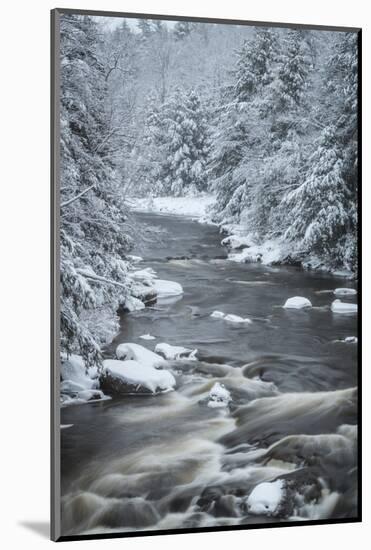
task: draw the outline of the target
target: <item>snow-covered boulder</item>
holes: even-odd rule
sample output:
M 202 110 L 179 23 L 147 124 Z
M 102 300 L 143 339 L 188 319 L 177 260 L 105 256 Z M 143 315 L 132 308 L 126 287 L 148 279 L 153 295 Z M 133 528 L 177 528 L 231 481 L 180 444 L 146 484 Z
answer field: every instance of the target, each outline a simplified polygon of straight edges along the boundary
M 98 373 L 97 368 L 92 368 L 86 369 L 84 362 L 82 357 L 74 354 L 68 356 L 65 354 L 61 354 L 61 364 L 60 373 L 64 390 L 67 392 L 79 391 L 85 389 L 93 389 L 97 388 L 99 384 L 98 379 Z
M 125 302 L 123 305 L 123 309 L 129 312 L 137 311 L 141 310 L 145 308 L 145 305 L 143 301 L 138 298 L 130 295 L 126 297 Z
M 208 399 L 208 407 L 213 408 L 223 408 L 227 407 L 232 400 L 230 392 L 226 389 L 224 385 L 218 382 L 216 382 L 209 392 Z
M 261 483 L 254 488 L 248 497 L 246 502 L 248 513 L 258 515 L 274 516 L 278 514 L 280 506 L 285 496 L 285 484 L 283 480 L 278 480 L 271 482 L 265 482 Z
M 157 275 L 156 273 L 152 268 L 148 267 L 131 273 L 130 275 L 132 279 L 139 281 L 146 282 L 152 282 L 156 277 L 157 279 Z
M 177 282 L 159 279 L 155 279 L 153 282 L 153 287 L 157 294 L 157 298 L 164 298 L 181 296 L 184 292 L 182 286 Z
M 244 237 L 235 235 L 231 235 L 226 237 L 221 241 L 222 246 L 225 246 L 231 249 L 237 250 L 241 250 L 249 247 L 251 243 L 251 241 L 249 237 Z
M 139 338 L 145 340 L 155 340 L 156 338 L 150 334 L 148 333 L 146 334 L 140 335 Z
M 81 405 L 89 403 L 93 403 L 101 401 L 110 400 L 112 397 L 105 395 L 101 390 L 83 390 L 83 391 L 71 394 L 61 393 L 60 399 L 60 403 L 62 407 L 74 405 Z M 70 425 L 66 426 L 69 427 Z
M 85 390 L 86 389 L 83 384 L 76 382 L 72 380 L 62 380 L 60 386 L 60 391 L 63 393 L 73 394 L 74 393 Z
M 147 364 L 140 363 L 134 360 L 128 360 L 124 361 L 116 360 L 105 360 L 103 363 L 103 372 L 101 376 L 101 388 L 108 393 L 113 394 L 148 393 L 155 393 L 169 391 L 174 388 L 176 382 L 174 377 L 169 371 L 155 368 Z
M 137 361 L 143 365 L 153 367 L 157 367 L 164 363 L 164 359 L 159 355 L 138 344 L 132 343 L 124 343 L 119 345 L 116 349 L 116 355 L 117 359 L 126 361 L 131 360 Z
M 143 259 L 141 256 L 133 255 L 128 255 L 125 257 L 133 263 L 138 263 L 144 260 Z
M 348 336 L 350 337 L 346 337 L 344 340 L 345 343 L 354 343 L 354 344 L 358 343 L 358 338 L 354 336 Z
M 84 390 L 77 393 L 77 399 L 88 402 L 89 401 L 96 401 L 108 399 L 108 397 L 104 395 L 103 391 L 97 390 Z
M 342 302 L 338 299 L 337 299 L 332 302 L 331 306 L 331 310 L 333 313 L 344 314 L 356 314 L 358 310 L 358 308 L 357 304 Z
M 250 324 L 253 322 L 248 318 L 243 318 L 237 315 L 231 314 L 227 314 L 224 318 L 224 320 L 231 323 L 242 324 Z
M 210 317 L 219 319 L 223 319 L 225 317 L 225 313 L 216 310 L 211 313 Z
M 173 346 L 166 343 L 158 343 L 155 348 L 155 352 L 160 355 L 167 360 L 190 359 L 196 360 L 197 349 L 191 349 L 179 346 Z
M 218 319 L 222 319 L 226 321 L 231 323 L 242 324 L 250 324 L 253 322 L 248 318 L 243 318 L 237 315 L 233 314 L 226 314 L 220 311 L 215 310 L 217 311 L 212 312 L 210 316 L 210 317 Z
M 357 294 L 357 292 L 355 289 L 349 288 L 336 288 L 334 291 L 335 296 L 353 296 Z
M 313 307 L 312 306 L 311 302 L 307 298 L 299 296 L 296 296 L 291 298 L 287 299 L 283 307 L 286 309 L 300 309 Z

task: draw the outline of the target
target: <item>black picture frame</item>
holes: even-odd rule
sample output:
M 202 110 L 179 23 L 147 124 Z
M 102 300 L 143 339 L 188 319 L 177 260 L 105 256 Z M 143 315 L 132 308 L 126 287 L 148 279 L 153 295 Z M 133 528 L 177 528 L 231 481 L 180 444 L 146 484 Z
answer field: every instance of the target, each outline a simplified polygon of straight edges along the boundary
M 361 187 L 362 175 L 362 29 L 355 27 L 328 26 L 312 24 L 301 24 L 195 17 L 141 13 L 131 13 L 97 10 L 86 10 L 62 8 L 51 9 L 51 149 L 51 238 L 51 385 L 51 512 L 51 539 L 58 542 L 97 539 L 123 538 L 194 533 L 276 528 L 285 528 L 293 526 L 307 527 L 313 525 L 357 523 L 362 521 L 362 231 L 362 191 Z M 59 163 L 60 153 L 59 88 L 60 82 L 59 51 L 59 33 L 60 17 L 64 14 L 69 14 L 123 18 L 197 22 L 222 24 L 271 27 L 357 33 L 358 43 L 358 216 L 359 273 L 358 278 L 358 358 L 357 364 L 359 385 L 358 408 L 358 468 L 358 515 L 354 518 L 297 521 L 283 522 L 269 522 L 262 524 L 157 530 L 151 530 L 117 533 L 90 534 L 67 536 L 61 534 L 60 501 L 60 467 L 61 463 L 60 450 L 60 405 L 59 401 L 60 383 L 60 344 L 59 340 L 60 326 L 59 316 L 60 312 L 59 302 L 60 294 L 59 278 L 60 274 L 59 264 L 60 190 L 60 168 Z

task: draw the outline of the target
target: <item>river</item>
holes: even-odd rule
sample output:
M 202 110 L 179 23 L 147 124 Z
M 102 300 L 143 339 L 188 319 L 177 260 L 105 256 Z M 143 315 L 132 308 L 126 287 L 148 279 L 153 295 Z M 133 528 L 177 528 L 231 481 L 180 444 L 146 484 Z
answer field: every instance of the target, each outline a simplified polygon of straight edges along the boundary
M 105 353 L 111 358 L 118 343 L 136 342 L 153 350 L 156 343 L 162 342 L 198 349 L 198 361 L 179 361 L 173 364 L 178 384 L 174 392 L 153 396 L 130 396 L 103 402 L 62 408 L 62 424 L 73 426 L 61 431 L 62 495 L 62 535 L 140 530 L 177 529 L 329 518 L 353 518 L 357 516 L 356 423 L 357 345 L 341 342 L 345 337 L 357 335 L 357 316 L 334 315 L 329 307 L 334 297 L 329 290 L 354 284 L 330 275 L 288 267 L 269 267 L 259 264 L 239 264 L 228 261 L 217 228 L 174 216 L 137 213 L 138 221 L 150 224 L 158 237 L 133 252 L 144 257 L 141 267 L 153 267 L 161 278 L 179 282 L 184 288 L 183 298 L 122 316 L 120 332 Z M 277 479 L 285 480 L 285 499 L 274 515 L 250 513 L 246 498 L 257 484 Z M 213 409 L 205 405 L 205 398 L 216 381 L 224 383 L 233 398 L 230 408 Z M 287 298 L 298 295 L 308 298 L 314 306 L 308 310 L 286 310 L 281 307 Z M 209 316 L 215 310 L 251 318 L 252 324 L 236 325 Z M 147 342 L 138 337 L 147 332 L 157 339 Z

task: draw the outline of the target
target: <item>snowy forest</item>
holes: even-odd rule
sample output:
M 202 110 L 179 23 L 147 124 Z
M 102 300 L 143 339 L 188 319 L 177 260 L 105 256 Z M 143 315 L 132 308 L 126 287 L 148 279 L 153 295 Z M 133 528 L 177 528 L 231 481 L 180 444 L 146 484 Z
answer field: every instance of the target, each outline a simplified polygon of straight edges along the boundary
M 354 33 L 283 29 L 180 22 L 171 25 L 160 20 L 116 20 L 114 28 L 108 19 L 64 14 L 61 25 L 61 141 L 62 147 L 61 220 L 62 322 L 63 348 L 68 351 L 77 343 L 93 360 L 99 353 L 99 345 L 89 326 L 97 320 L 84 319 L 83 311 L 99 308 L 101 330 L 106 331 L 114 316 L 104 311 L 107 303 L 116 307 L 131 295 L 137 296 L 128 276 L 128 253 L 141 231 L 130 222 L 129 197 L 193 196 L 212 193 L 217 199 L 208 214 L 211 221 L 227 228 L 236 226 L 260 243 L 273 239 L 288 244 L 291 258 L 314 256 L 331 268 L 357 269 L 357 37 Z
M 119 17 L 100 17 L 62 12 L 59 27 L 60 65 L 60 319 L 61 349 L 60 376 L 62 479 L 62 532 L 68 534 L 216 526 L 285 521 L 357 517 L 357 349 L 358 45 L 358 32 Z

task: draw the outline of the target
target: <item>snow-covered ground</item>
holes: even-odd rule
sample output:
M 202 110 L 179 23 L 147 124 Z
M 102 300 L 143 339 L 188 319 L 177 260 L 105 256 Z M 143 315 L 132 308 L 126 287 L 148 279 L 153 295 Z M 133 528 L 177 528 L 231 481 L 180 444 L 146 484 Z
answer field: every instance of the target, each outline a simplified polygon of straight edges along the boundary
M 170 214 L 189 217 L 193 219 L 203 220 L 207 220 L 208 211 L 215 202 L 215 197 L 212 195 L 201 195 L 196 197 L 192 196 L 180 197 L 167 197 L 131 198 L 127 201 L 132 210 L 140 212 L 150 212 L 166 214 Z
M 249 235 L 244 236 L 232 235 L 229 238 L 230 245 L 227 246 L 230 250 L 228 259 L 235 262 L 242 263 L 258 262 L 267 265 L 269 265 L 275 262 L 279 262 L 289 255 L 289 251 L 293 249 L 287 243 L 280 239 L 274 239 L 268 240 L 262 243 L 258 243 Z

